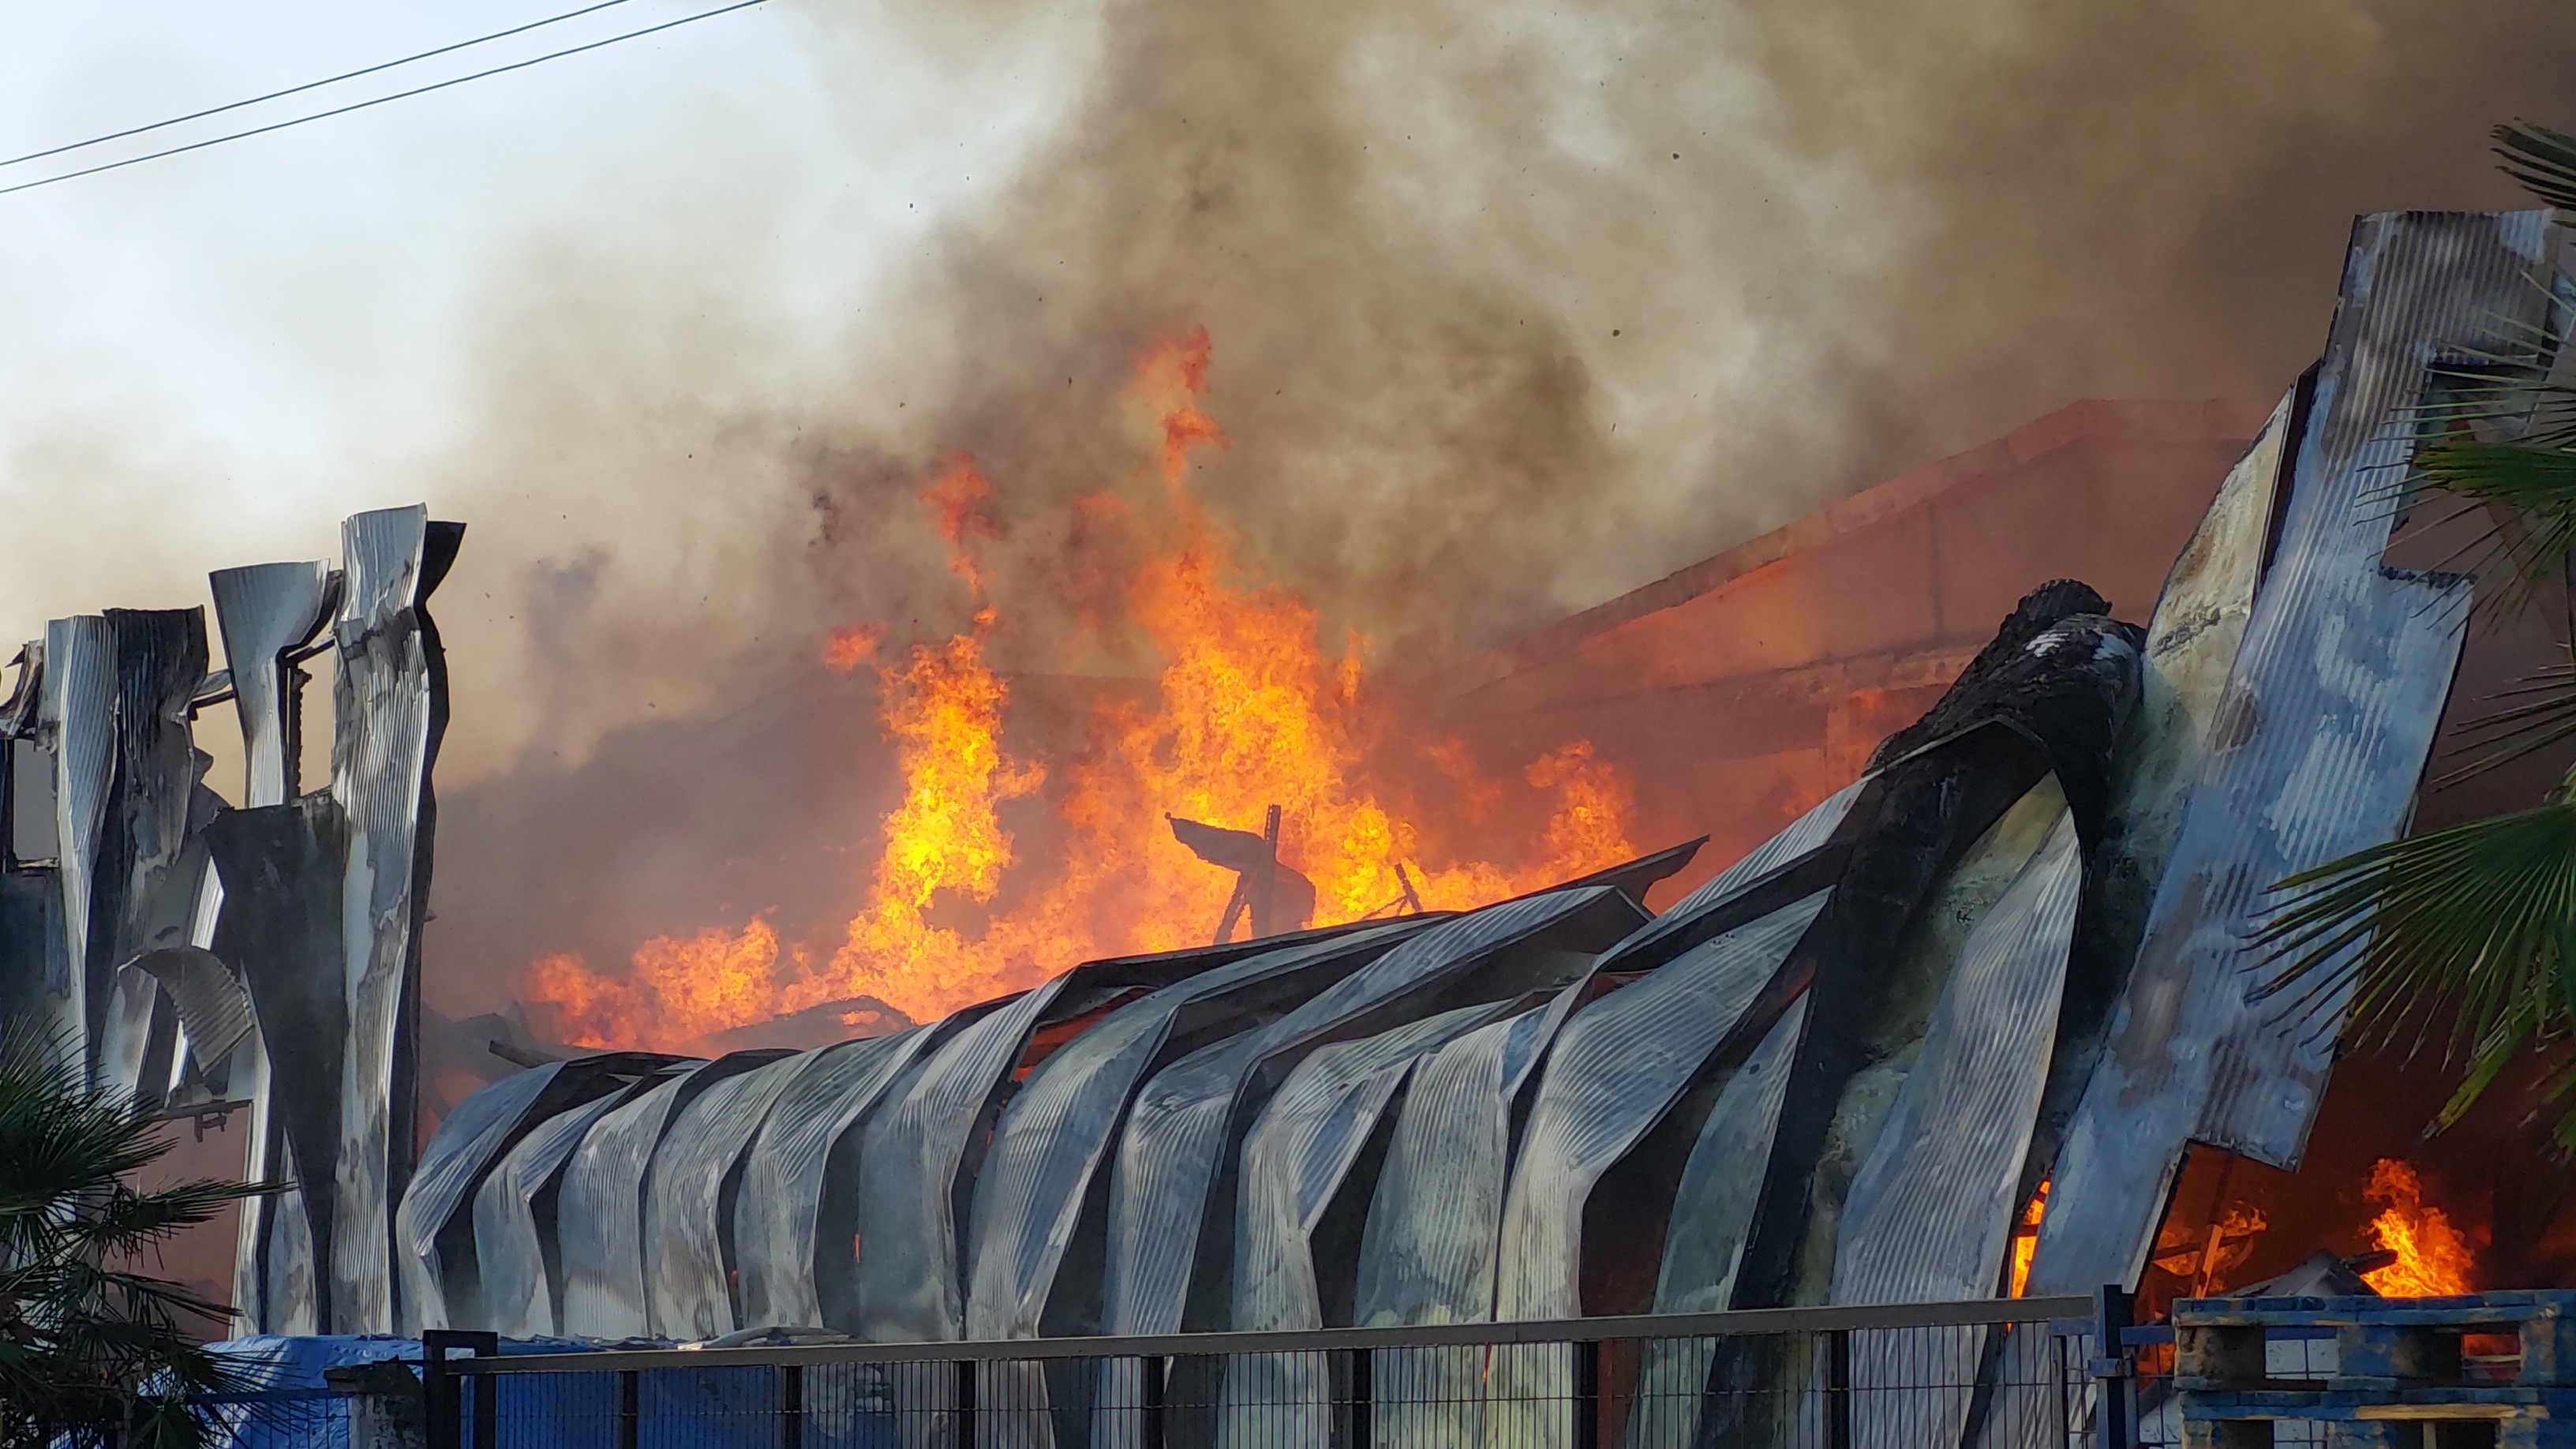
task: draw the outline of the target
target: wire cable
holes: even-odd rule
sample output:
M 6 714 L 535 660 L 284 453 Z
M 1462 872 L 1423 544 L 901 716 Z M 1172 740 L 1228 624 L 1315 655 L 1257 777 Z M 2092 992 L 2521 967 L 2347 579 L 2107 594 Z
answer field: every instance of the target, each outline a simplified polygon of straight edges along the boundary
M 734 0 L 734 2 L 604 38 L 503 65 L 492 67 L 465 75 L 273 123 L 93 166 L 0 187 L 0 196 L 7 195 L 110 171 L 302 125 L 445 89 L 470 82 L 522 69 L 665 31 L 684 25 L 764 4 L 768 0 Z M 64 147 L 55 152 L 35 154 L 53 154 L 78 147 Z M 608 0 L 608 3 L 623 3 L 623 0 Z M 604 4 L 592 8 L 606 8 Z
M 260 95 L 119 131 L 0 160 L 0 167 L 12 166 L 154 131 L 274 100 L 532 31 L 624 4 L 629 0 L 602 0 L 588 6 L 493 33 Z

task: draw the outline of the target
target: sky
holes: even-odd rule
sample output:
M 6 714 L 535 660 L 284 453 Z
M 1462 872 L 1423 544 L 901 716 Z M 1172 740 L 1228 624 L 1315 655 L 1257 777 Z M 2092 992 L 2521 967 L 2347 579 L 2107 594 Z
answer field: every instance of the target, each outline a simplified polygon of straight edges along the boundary
M 492 352 L 547 298 L 598 288 L 607 307 L 703 320 L 731 378 L 775 390 L 775 403 L 840 379 L 845 338 L 947 211 L 1014 166 L 1063 100 L 1079 61 L 1085 16 L 1060 9 L 966 56 L 902 25 L 844 16 L 826 31 L 793 6 L 775 3 L 373 110 L 0 198 L 0 636 L 27 639 L 62 612 L 203 603 L 207 569 L 275 558 L 332 556 L 343 513 L 424 500 L 440 515 L 511 524 L 472 539 L 437 608 L 448 630 L 507 654 L 526 569 L 617 529 L 615 481 L 495 475 L 462 449 L 495 412 Z M 78 6 L 8 0 L 0 20 L 0 150 L 12 156 L 340 72 L 575 8 L 575 0 L 484 0 L 439 6 L 259 1 Z M 601 13 L 412 67 L 66 156 L 0 168 L 0 185 L 184 142 L 537 54 L 704 8 L 634 0 Z M 655 575 L 669 585 L 717 562 L 666 558 Z M 674 420 L 678 451 L 724 446 Z M 726 484 L 683 506 L 721 515 Z M 484 733 L 501 751 L 526 733 L 503 725 Z M 470 773 L 478 734 L 468 729 L 459 766 Z

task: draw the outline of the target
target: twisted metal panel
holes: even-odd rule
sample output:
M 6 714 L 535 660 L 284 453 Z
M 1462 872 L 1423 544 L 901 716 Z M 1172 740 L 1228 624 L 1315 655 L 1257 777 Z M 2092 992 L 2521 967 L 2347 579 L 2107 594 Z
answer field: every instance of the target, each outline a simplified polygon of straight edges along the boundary
M 1850 1304 L 1987 1299 L 2001 1293 L 2003 1257 L 2020 1208 L 2025 1161 L 2043 1091 L 2081 892 L 2084 858 L 2071 814 L 2061 812 L 2045 843 L 1971 929 L 1896 1101 L 1853 1182 L 1843 1210 L 1829 1303 Z M 1965 1424 L 1973 1383 L 1962 1383 L 1939 1399 L 1899 1406 L 1887 1391 L 1903 1383 L 1907 1368 L 1890 1357 L 1899 1347 L 1881 1336 L 1855 1343 L 1850 1370 L 1857 1442 L 1883 1442 L 1939 1424 L 1938 1438 L 1955 1442 Z
M 1329 1305 L 1342 1317 L 1357 1286 L 1348 1249 L 1375 1185 L 1361 1161 L 1382 1116 L 1423 1058 L 1509 1012 L 1516 1019 L 1543 1019 L 1543 1007 L 1513 1012 L 1514 1002 L 1468 1005 L 1369 1037 L 1322 1047 L 1297 1064 L 1243 1140 L 1236 1218 L 1232 1329 L 1254 1331 L 1324 1327 Z M 1329 1376 L 1322 1361 L 1307 1355 L 1250 1355 L 1229 1360 L 1224 1378 L 1218 1440 L 1221 1445 L 1325 1442 L 1332 1418 Z
M 562 1171 L 590 1128 L 602 1118 L 668 1079 L 694 1069 L 696 1062 L 669 1066 L 620 1086 L 616 1091 L 554 1115 L 533 1127 L 492 1166 L 474 1195 L 473 1216 L 476 1284 L 481 1322 L 473 1325 L 518 1338 L 549 1336 L 559 1332 L 562 1285 L 557 1241 L 558 1199 Z
M 734 1215 L 728 1191 L 754 1138 L 783 1092 L 810 1069 L 825 1048 L 779 1059 L 708 1088 L 676 1115 L 665 1145 L 655 1155 L 644 1199 L 644 1251 L 649 1331 L 659 1337 L 704 1340 L 738 1328 L 729 1271 L 736 1253 L 724 1235 Z
M 926 1046 L 941 1039 L 944 1021 L 808 1053 L 808 1068 L 782 1091 L 747 1154 L 734 1228 L 744 1321 L 758 1326 L 819 1327 L 827 1321 L 817 1285 L 819 1252 L 842 1253 L 848 1234 L 824 1223 L 827 1170 L 844 1138 L 853 1139 L 886 1088 Z
M 333 795 L 347 814 L 350 832 L 341 892 L 348 912 L 342 973 L 347 985 L 348 1034 L 340 1093 L 340 1144 L 334 1168 L 329 1317 L 335 1332 L 390 1332 L 395 1326 L 390 1212 L 410 1173 L 416 1062 L 412 1035 L 430 855 L 422 838 L 431 808 L 430 773 L 446 721 L 445 669 L 425 604 L 453 558 L 461 526 L 433 523 L 418 505 L 352 515 L 342 526 L 346 586 L 335 628 Z
M 2549 295 L 2530 278 L 2549 253 L 2550 215 L 2381 214 L 2357 222 L 2340 306 L 2308 411 L 2274 559 L 2254 602 L 2199 774 L 2147 921 L 2146 938 L 2097 1066 L 2069 1127 L 2032 1268 L 2031 1291 L 2135 1280 L 2187 1139 L 2197 1137 L 2277 1165 L 2295 1166 L 2324 1081 L 2344 1002 L 2331 996 L 2299 1016 L 2247 999 L 2252 940 L 2274 881 L 2395 835 L 2406 819 L 2457 657 L 2467 601 L 2465 582 L 2396 574 L 2380 566 L 2394 511 L 2370 500 L 2400 477 L 2412 453 L 2416 408 L 2442 358 L 2501 352 L 2543 322 Z
M 574 1335 L 615 1338 L 643 1335 L 649 1331 L 643 1248 L 643 1195 L 654 1157 L 674 1117 L 701 1093 L 721 1081 L 778 1059 L 784 1051 L 763 1050 L 734 1053 L 669 1077 L 606 1114 L 584 1133 L 565 1168 L 557 1199 L 556 1239 L 563 1279 L 563 1330 Z
M 98 954 L 93 907 L 115 763 L 116 671 L 114 637 L 105 616 L 81 615 L 49 622 L 39 700 L 39 731 L 53 752 L 57 855 L 56 882 L 60 895 L 64 950 L 55 963 L 62 974 L 46 982 L 42 998 L 47 1023 L 64 1050 L 78 1053 L 86 1071 L 93 1051 L 93 1019 L 103 1004 L 92 1006 L 93 958 Z
M 1052 1310 L 1074 1320 L 1060 1327 L 1046 1327 L 1060 1269 L 1086 1214 L 1100 1212 L 1095 1185 L 1140 1081 L 1190 1050 L 1266 1023 L 1440 918 L 1412 918 L 1249 956 L 1124 1005 L 1047 1058 L 1023 1083 L 1001 1115 L 974 1197 L 966 1336 L 983 1339 L 1098 1330 L 1098 1283 L 1086 1282 Z

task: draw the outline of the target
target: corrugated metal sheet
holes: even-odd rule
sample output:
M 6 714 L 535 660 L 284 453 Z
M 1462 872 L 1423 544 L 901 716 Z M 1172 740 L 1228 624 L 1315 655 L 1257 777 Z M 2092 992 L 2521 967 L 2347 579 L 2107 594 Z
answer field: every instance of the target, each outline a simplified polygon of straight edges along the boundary
M 259 1290 L 242 1301 L 258 1308 L 257 1325 L 270 1333 L 321 1332 L 325 1257 L 330 1250 L 332 1168 L 340 1140 L 339 1097 L 347 1012 L 341 986 L 340 880 L 345 823 L 337 804 L 326 795 L 310 795 L 288 804 L 223 813 L 203 829 L 212 859 L 226 887 L 213 938 L 213 954 L 243 972 L 264 1052 L 268 1109 L 250 1123 L 254 1143 L 267 1158 L 271 1175 L 310 1184 L 249 1205 L 268 1221 L 254 1270 Z
M 1491 1021 L 1511 1003 L 1465 1006 L 1369 1037 L 1322 1047 L 1296 1065 L 1245 1136 L 1241 1152 L 1235 1220 L 1232 1326 L 1237 1331 L 1325 1327 L 1325 1275 L 1336 1277 L 1337 1297 L 1357 1287 L 1351 1261 L 1321 1265 L 1314 1247 L 1332 1209 L 1353 1220 L 1332 1236 L 1346 1239 L 1364 1213 L 1374 1183 L 1348 1181 L 1383 1113 L 1422 1058 Z M 1219 1427 L 1220 1445 L 1322 1443 L 1329 1439 L 1333 1413 L 1326 1361 L 1319 1354 L 1236 1355 L 1227 1362 Z M 1514 1019 L 1543 1020 L 1543 1007 L 1530 1007 Z
M 1770 1023 L 1745 1019 L 1830 896 L 1819 891 L 1694 948 L 1667 966 L 1579 1011 L 1565 1024 L 1549 1055 L 1522 1139 L 1503 1219 L 1495 1315 L 1506 1320 L 1577 1316 L 1584 1205 L 1595 1182 L 1629 1152 L 1730 1046 L 1745 1050 Z
M 473 1092 L 448 1113 L 422 1152 L 419 1167 L 396 1212 L 394 1228 L 406 1331 L 415 1336 L 421 1329 L 452 1327 L 446 1291 L 448 1267 L 442 1260 L 439 1239 L 460 1207 L 467 1205 L 491 1159 L 508 1148 L 511 1136 L 537 1113 L 538 1106 L 565 1071 L 566 1063 L 556 1062 L 510 1075 Z
M 192 698 L 206 674 L 207 657 L 201 610 L 110 610 L 106 613 L 117 656 L 116 769 L 110 797 L 120 858 L 99 861 L 94 903 L 112 909 L 112 938 L 91 944 L 96 1080 L 147 1105 L 159 1106 L 170 1078 L 177 1021 L 155 978 L 126 964 L 148 949 L 186 945 L 203 857 L 186 850 L 196 763 L 188 725 Z
M 859 1335 L 872 1341 L 934 1341 L 962 1337 L 963 1293 L 956 1269 L 956 1179 L 967 1136 L 1024 1047 L 1028 1035 L 1070 978 L 1061 975 L 1025 993 L 960 1032 L 927 1058 L 901 1095 L 890 1099 L 868 1124 L 861 1155 L 869 1168 L 857 1178 Z
M 329 1319 L 334 1332 L 389 1332 L 395 1329 L 389 1211 L 409 1172 L 412 1135 L 412 1040 L 405 1014 L 415 998 L 426 861 L 418 852 L 419 823 L 430 770 L 445 723 L 444 672 L 421 609 L 453 554 L 455 525 L 433 524 L 418 505 L 351 515 L 343 524 L 346 592 L 335 624 L 334 794 L 350 820 L 342 899 L 365 916 L 345 923 L 348 1030 L 340 1095 L 341 1143 L 334 1169 L 335 1221 L 330 1260 Z
M 1041 1331 L 1061 1264 L 1140 1080 L 1185 1051 L 1212 1039 L 1258 1027 L 1432 922 L 1410 919 L 1245 958 L 1124 1005 L 1047 1058 L 1021 1086 L 1002 1114 L 976 1188 L 972 1218 L 966 1336 L 978 1339 L 1034 1336 Z M 1083 1304 L 1058 1306 L 1089 1320 L 1063 1331 L 1098 1330 L 1097 1284 L 1090 1284 Z
M 147 951 L 131 964 L 153 975 L 173 1003 L 190 1049 L 209 1067 L 224 1060 L 253 1028 L 251 1005 L 241 982 L 208 950 L 185 945 Z
M 242 737 L 246 768 L 243 807 L 285 805 L 296 791 L 295 758 L 300 752 L 300 677 L 282 656 L 312 640 L 332 610 L 328 565 L 310 561 L 214 571 L 209 578 Z M 264 1040 L 247 1054 L 230 1090 L 248 1103 L 245 1178 L 259 1181 L 279 1174 L 284 1160 L 284 1140 L 269 1097 L 272 1078 Z M 240 1330 L 267 1326 L 260 1265 L 267 1254 L 275 1203 L 264 1200 L 243 1205 L 237 1239 L 233 1301 Z
M 1667 1224 L 1653 1309 L 1661 1313 L 1721 1312 L 1732 1305 L 1736 1269 L 1756 1204 L 1762 1163 L 1768 1158 L 1796 1046 L 1802 1036 L 1806 1001 L 1794 1002 L 1720 1090 L 1685 1162 Z M 1622 1442 L 1633 1449 L 1695 1444 L 1701 1394 L 1708 1377 L 1713 1344 L 1707 1339 L 1647 1343 L 1641 1358 L 1637 1406 Z
M 1658 964 L 1740 922 L 1728 918 L 1727 909 L 1763 881 L 1812 856 L 1827 845 L 1875 777 L 1866 774 L 1809 809 L 1786 828 L 1655 917 L 1603 956 L 1599 969 L 1626 972 Z
M 562 1171 L 589 1128 L 603 1117 L 670 1078 L 695 1069 L 695 1063 L 681 1063 L 629 1083 L 613 1093 L 555 1115 L 530 1130 L 493 1167 L 474 1196 L 474 1238 L 482 1327 L 515 1338 L 546 1336 L 558 1333 L 561 1286 L 556 1270 L 556 1199 Z
M 61 895 L 65 950 L 58 963 L 64 975 L 45 984 L 49 1024 L 66 1050 L 77 1051 L 85 1064 L 93 1048 L 89 980 L 94 951 L 92 902 L 115 762 L 114 718 L 116 687 L 114 638 L 105 616 L 81 615 L 49 622 L 40 697 L 40 727 L 53 753 L 58 865 L 55 878 Z
M 260 565 L 213 571 L 209 580 L 243 737 L 246 787 L 242 805 L 254 807 L 286 803 L 296 786 L 300 679 L 284 657 L 310 643 L 329 615 L 333 601 L 328 565 L 318 561 Z
M 736 1052 L 664 1080 L 603 1116 L 585 1132 L 565 1168 L 557 1200 L 556 1239 L 563 1280 L 562 1331 L 579 1336 L 618 1338 L 644 1335 L 649 1329 L 643 1258 L 643 1192 L 652 1159 L 672 1119 L 700 1093 L 719 1082 L 777 1059 L 781 1051 Z
M 1992 1297 L 1998 1290 L 2003 1253 L 2019 1207 L 2018 1187 L 2049 1056 L 2081 889 L 2083 860 L 2072 816 L 2061 812 L 2045 843 L 1970 931 L 1911 1068 L 1846 1200 L 1829 1301 L 1838 1304 L 1917 1302 Z
M 649 1330 L 656 1337 L 703 1340 L 738 1328 L 729 1271 L 732 1246 L 720 1239 L 733 1214 L 726 1203 L 727 1186 L 781 1094 L 801 1076 L 811 1072 L 825 1048 L 783 1058 L 712 1086 L 679 1112 L 653 1160 L 644 1201 L 644 1254 Z
M 2411 447 L 2413 415 L 2437 359 L 2504 349 L 2514 331 L 2539 322 L 2548 297 L 2527 275 L 2546 250 L 2548 213 L 2507 215 L 2383 214 L 2358 223 L 2334 330 L 2317 378 L 2274 561 L 2259 590 L 2199 778 L 2150 914 L 2146 938 L 2099 1064 L 2070 1126 L 2034 1262 L 2031 1292 L 2066 1292 L 2136 1278 L 2185 1142 L 2194 1135 L 2275 1164 L 2295 1165 L 2323 1085 L 2334 1033 L 2312 1019 L 2285 1027 L 2271 1009 L 2248 1003 L 2250 948 L 2269 886 L 2283 876 L 2392 836 L 2404 823 L 2456 661 L 2466 585 L 2388 573 L 2379 566 L 2393 511 L 2370 498 L 2400 477 Z
M 1623 935 L 1644 912 L 1615 890 L 1598 887 L 1532 897 L 1471 913 L 1412 937 L 1260 1031 L 1201 1050 L 1157 1074 L 1139 1094 L 1113 1172 L 1104 1322 L 1111 1333 L 1171 1332 L 1180 1329 L 1209 1206 L 1209 1189 L 1232 1160 L 1234 1144 L 1266 1097 L 1266 1087 L 1245 1092 L 1257 1070 L 1274 1083 L 1311 1049 L 1339 1038 L 1384 1029 L 1467 1000 L 1504 999 L 1570 978 L 1589 963 L 1572 940 L 1551 942 L 1568 927 L 1596 936 L 1606 926 Z M 1501 972 L 1479 972 L 1525 946 L 1536 948 Z
M 808 1055 L 808 1069 L 782 1092 L 747 1154 L 734 1231 L 744 1321 L 750 1326 L 821 1327 L 827 1319 L 818 1294 L 816 1253 L 826 1237 L 821 1222 L 827 1167 L 838 1144 L 858 1128 L 890 1082 L 911 1062 L 924 1044 L 941 1040 L 939 1023 L 826 1048 Z
M 1113 1333 L 1150 1333 L 1221 1325 L 1199 1322 L 1188 1309 L 1194 1299 L 1222 1316 L 1231 1300 L 1231 1279 L 1234 1147 L 1277 1084 L 1309 1052 L 1330 1042 L 1372 1034 L 1460 1005 L 1504 1000 L 1563 985 L 1587 969 L 1594 954 L 1635 929 L 1646 913 L 1615 888 L 1588 887 L 1528 897 L 1469 913 L 1412 937 L 1264 1028 L 1202 1048 L 1156 1074 L 1136 1096 L 1113 1170 L 1104 1287 L 1104 1330 Z M 1096 1402 L 1135 1403 L 1133 1364 L 1104 1365 Z M 1097 1415 L 1092 1440 L 1101 1449 L 1134 1442 L 1133 1415 Z
M 1544 1059 L 1566 1019 L 1594 995 L 1588 983 L 1602 969 L 1632 972 L 1658 965 L 1734 923 L 1729 918 L 1754 887 L 1777 880 L 1784 868 L 1812 859 L 1846 819 L 1867 778 L 1829 797 L 1601 956 L 1585 978 L 1565 988 L 1543 1014 L 1481 1029 L 1446 1048 L 1418 1071 L 1400 1120 L 1363 1244 L 1358 1323 L 1482 1322 L 1493 1317 L 1495 1267 L 1517 1124 L 1533 1070 Z M 1388 1374 L 1411 1373 L 1407 1354 L 1380 1353 L 1378 1368 Z
M 2082 886 L 2083 856 L 2071 814 L 2062 811 L 2046 842 L 1969 933 L 1911 1068 L 1845 1202 L 1829 1300 L 1837 1304 L 1942 1301 L 1993 1297 L 2000 1293 L 2003 1258 L 2018 1214 L 2025 1159 L 2044 1087 Z M 1919 1334 L 1864 1334 L 1853 1338 L 1850 1365 L 1855 1443 L 1957 1441 L 1976 1386 L 1971 1380 L 1928 1392 L 1922 1387 Z
M 1446 1046 L 1416 1070 L 1398 1121 L 1363 1235 L 1354 1322 L 1362 1326 L 1483 1321 L 1491 1318 L 1495 1255 L 1512 1157 L 1513 1106 L 1543 1053 L 1556 1012 L 1542 1008 L 1480 1027 Z

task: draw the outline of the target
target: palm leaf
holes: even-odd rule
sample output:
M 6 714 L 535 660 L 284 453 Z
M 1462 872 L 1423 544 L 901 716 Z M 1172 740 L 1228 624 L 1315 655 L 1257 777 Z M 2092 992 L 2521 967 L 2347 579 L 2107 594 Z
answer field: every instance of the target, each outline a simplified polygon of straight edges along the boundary
M 2551 207 L 2576 209 L 2576 137 L 2527 123 L 2497 126 L 2491 134 L 2498 143 L 2494 150 L 2503 160 L 2499 168 Z
M 2526 676 L 2513 687 L 2499 692 L 2491 699 L 2512 702 L 2494 712 L 2464 721 L 2459 730 L 2459 747 L 2476 753 L 2472 759 L 2445 772 L 2431 782 L 2434 788 L 2444 788 L 2498 768 L 2576 735 L 2576 659 L 2569 664 L 2546 667 Z
M 2377 845 L 2279 882 L 2280 902 L 2255 943 L 2274 973 L 2258 994 L 2269 997 L 2299 986 L 2298 1000 L 2318 1009 L 2347 994 L 2357 1040 L 2389 1044 L 2412 1024 L 2419 1049 L 2448 1018 L 2451 1051 L 2473 1057 L 2467 1081 L 2443 1117 L 2455 1121 L 2509 1059 L 2539 1035 L 2576 1022 L 2576 806 L 2564 783 L 2543 806 Z

